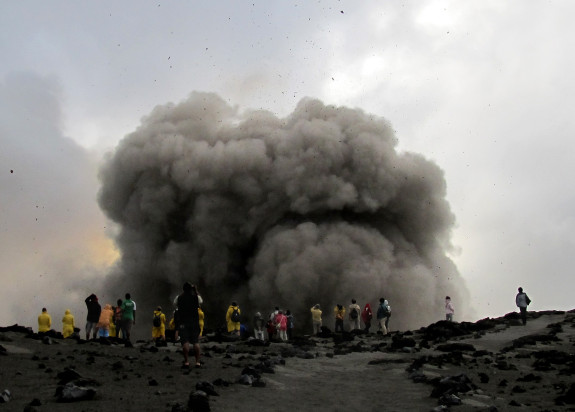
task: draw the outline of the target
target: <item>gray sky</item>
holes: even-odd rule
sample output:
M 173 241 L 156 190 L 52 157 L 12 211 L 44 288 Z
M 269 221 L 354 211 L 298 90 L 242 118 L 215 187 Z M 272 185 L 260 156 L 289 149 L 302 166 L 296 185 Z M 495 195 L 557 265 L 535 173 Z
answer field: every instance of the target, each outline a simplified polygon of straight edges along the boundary
M 16 288 L 4 288 L 0 305 L 0 323 L 31 323 L 41 307 L 52 304 L 57 319 L 67 302 L 52 303 L 67 293 L 71 303 L 85 298 L 73 292 L 78 284 L 96 284 L 114 258 L 109 225 L 96 205 L 97 169 L 102 155 L 138 126 L 155 105 L 181 101 L 194 90 L 214 92 L 241 109 L 262 108 L 284 117 L 302 97 L 310 96 L 331 104 L 355 107 L 389 120 L 395 129 L 401 150 L 417 152 L 436 162 L 445 172 L 449 201 L 457 219 L 452 256 L 465 280 L 478 317 L 498 316 L 513 310 L 516 288 L 522 285 L 533 300 L 531 309 L 572 309 L 573 203 L 572 186 L 575 120 L 571 114 L 575 94 L 574 16 L 575 4 L 569 1 L 496 1 L 312 2 L 258 1 L 180 2 L 104 1 L 87 3 L 25 1 L 4 3 L 0 15 L 0 203 L 0 280 Z

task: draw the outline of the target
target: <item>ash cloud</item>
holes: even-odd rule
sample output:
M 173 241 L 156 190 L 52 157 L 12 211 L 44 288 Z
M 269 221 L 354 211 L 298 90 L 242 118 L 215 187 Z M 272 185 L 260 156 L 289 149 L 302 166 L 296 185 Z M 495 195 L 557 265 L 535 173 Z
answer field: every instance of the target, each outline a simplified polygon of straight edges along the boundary
M 37 329 L 37 317 L 44 306 L 52 316 L 53 328 L 60 330 L 65 309 L 70 308 L 80 326 L 85 314 L 84 298 L 92 291 L 100 292 L 99 287 L 115 256 L 108 255 L 112 245 L 105 232 L 106 221 L 95 200 L 100 182 L 96 179 L 97 163 L 96 155 L 79 146 L 63 133 L 62 92 L 59 81 L 53 77 L 45 77 L 25 72 L 13 72 L 0 79 L 0 178 L 0 277 L 4 291 L 0 300 L 0 324 L 7 325 L 17 323 Z
M 387 120 L 354 109 L 324 105 L 320 100 L 303 99 L 289 116 L 281 119 L 266 111 L 241 111 L 213 93 L 192 93 L 185 102 L 157 106 L 134 132 L 124 138 L 101 169 L 100 207 L 120 226 L 116 241 L 123 255 L 110 279 L 112 289 L 129 290 L 146 306 L 169 302 L 186 279 L 198 284 L 209 314 L 214 313 L 212 327 L 218 327 L 231 300 L 236 300 L 245 310 L 266 312 L 275 306 L 292 309 L 301 325 L 309 319 L 309 307 L 319 302 L 324 310 L 326 325 L 331 326 L 332 307 L 337 303 L 348 304 L 353 296 L 362 304 L 386 297 L 392 305 L 394 329 L 417 327 L 443 318 L 443 299 L 448 293 L 457 304 L 458 317 L 468 313 L 468 292 L 454 263 L 449 259 L 450 235 L 455 219 L 446 200 L 446 182 L 439 167 L 419 154 L 398 152 L 395 133 Z

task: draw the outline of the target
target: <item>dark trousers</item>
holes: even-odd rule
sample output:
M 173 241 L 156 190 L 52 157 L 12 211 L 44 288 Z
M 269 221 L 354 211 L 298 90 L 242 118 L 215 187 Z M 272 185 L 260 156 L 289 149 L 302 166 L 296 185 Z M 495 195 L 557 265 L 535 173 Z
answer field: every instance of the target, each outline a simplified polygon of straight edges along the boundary
M 525 307 L 520 307 L 520 313 L 523 325 L 526 325 L 526 320 L 527 308 Z
M 342 332 L 344 331 L 343 324 L 343 319 L 336 319 L 335 324 L 335 332 Z

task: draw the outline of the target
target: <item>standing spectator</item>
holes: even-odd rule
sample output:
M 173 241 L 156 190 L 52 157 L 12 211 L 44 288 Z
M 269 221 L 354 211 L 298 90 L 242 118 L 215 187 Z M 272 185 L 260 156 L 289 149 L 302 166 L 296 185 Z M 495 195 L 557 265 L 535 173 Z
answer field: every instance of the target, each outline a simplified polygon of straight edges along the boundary
M 275 321 L 276 328 L 278 331 L 279 338 L 283 341 L 287 341 L 287 318 L 285 314 L 280 310 L 276 316 Z
M 192 344 L 195 358 L 195 367 L 201 367 L 200 358 L 199 333 L 200 332 L 198 311 L 199 305 L 198 293 L 195 286 L 191 285 L 188 281 L 183 284 L 183 293 L 177 297 L 177 304 L 176 329 L 179 330 L 179 334 L 183 351 L 184 360 L 183 367 L 189 368 L 189 356 L 190 344 Z
M 449 296 L 446 296 L 445 301 L 445 308 L 446 320 L 451 322 L 452 320 L 453 322 L 454 308 L 454 307 Z
M 122 332 L 121 334 L 122 324 L 122 308 L 121 310 L 122 300 L 118 298 L 117 302 L 117 306 L 113 308 L 114 313 L 114 317 L 115 335 L 118 338 L 123 337 Z
M 388 334 L 388 325 L 389 319 L 391 315 L 391 309 L 388 302 L 385 298 L 380 298 L 380 302 L 377 313 L 377 318 L 379 323 L 379 327 L 382 332 L 384 336 Z
M 271 342 L 275 336 L 277 332 L 276 323 L 275 324 L 275 319 L 279 311 L 279 307 L 276 306 L 269 316 L 269 320 L 267 325 L 268 337 L 268 338 Z
M 203 336 L 204 324 L 205 315 L 203 311 L 200 306 L 199 308 L 198 306 L 199 325 L 200 329 L 200 337 Z M 200 298 L 199 296 L 198 298 Z M 201 303 L 200 304 L 201 306 Z
M 334 309 L 335 321 L 335 332 L 344 332 L 343 321 L 345 314 L 346 310 L 345 309 L 341 304 L 337 304 Z
M 51 317 L 48 313 L 46 308 L 42 308 L 42 312 L 41 313 L 38 317 L 38 331 L 39 333 L 43 333 L 47 332 L 51 330 Z
M 64 338 L 68 338 L 74 334 L 74 317 L 69 309 L 67 309 L 63 318 L 62 319 L 63 328 L 62 329 L 62 333 Z
M 101 307 L 95 294 L 91 294 L 90 296 L 85 299 L 86 306 L 88 311 L 87 315 L 86 330 L 85 329 L 86 340 L 90 340 L 90 335 L 92 332 L 93 339 L 96 339 L 98 330 L 98 324 L 101 312 Z
M 366 303 L 363 310 L 361 315 L 363 323 L 364 323 L 365 327 L 364 331 L 369 334 L 369 330 L 371 326 L 371 321 L 373 316 L 371 308 L 370 303 Z
M 351 299 L 352 304 L 348 306 L 349 311 L 349 315 L 350 331 L 358 329 L 360 329 L 360 319 L 361 309 L 359 305 L 357 304 L 355 299 Z
M 158 340 L 160 339 L 164 341 L 166 340 L 165 331 L 166 318 L 162 311 L 162 309 L 159 305 L 153 313 L 152 328 L 152 340 Z
M 516 296 L 516 304 L 518 308 L 519 306 L 520 312 L 520 313 L 523 325 L 526 325 L 526 320 L 527 308 L 531 301 L 530 299 L 525 292 L 524 292 L 522 287 L 518 287 L 518 293 Z
M 102 310 L 99 319 L 97 326 L 98 332 L 98 336 L 106 338 L 110 336 L 109 332 L 110 330 L 110 323 L 112 322 L 113 316 L 112 306 L 110 304 L 106 304 Z
M 236 302 L 234 300 L 229 307 L 226 313 L 227 328 L 227 332 L 235 334 L 239 336 L 240 332 L 241 322 L 240 324 L 241 316 L 241 311 Z
M 313 333 L 318 336 L 321 332 L 322 324 L 322 312 L 319 304 L 315 304 L 310 310 L 312 315 Z
M 264 320 L 262 314 L 261 316 L 261 312 L 257 312 L 254 316 L 253 323 L 254 324 L 254 328 L 255 338 L 263 341 L 265 340 L 264 333 Z
M 125 294 L 125 299 L 122 303 L 121 307 L 122 313 L 122 336 L 125 341 L 130 342 L 132 326 L 136 324 L 136 304 L 131 298 L 130 292 Z
M 287 323 L 287 334 L 288 340 L 292 340 L 293 338 L 294 318 L 294 317 L 290 310 L 288 310 L 286 311 Z

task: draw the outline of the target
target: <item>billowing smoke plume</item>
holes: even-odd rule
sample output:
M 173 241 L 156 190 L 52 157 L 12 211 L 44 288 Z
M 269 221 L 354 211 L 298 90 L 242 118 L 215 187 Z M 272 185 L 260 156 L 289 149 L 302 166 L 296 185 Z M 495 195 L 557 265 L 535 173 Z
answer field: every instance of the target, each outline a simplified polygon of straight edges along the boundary
M 101 171 L 102 187 L 99 200 L 102 208 L 120 227 L 117 242 L 123 255 L 113 279 L 117 290 L 130 290 L 138 303 L 151 306 L 167 302 L 178 293 L 184 280 L 197 283 L 213 319 L 212 327 L 221 325 L 227 305 L 235 299 L 244 310 L 269 312 L 275 305 L 292 311 L 301 324 L 307 322 L 311 305 L 321 303 L 330 327 L 332 310 L 336 303 L 349 305 L 351 298 L 374 305 L 382 295 L 390 301 L 396 329 L 418 326 L 441 319 L 445 294 L 450 294 L 461 313 L 466 311 L 467 293 L 454 263 L 445 255 L 450 247 L 450 232 L 455 220 L 446 201 L 446 186 L 442 172 L 435 164 L 414 153 L 397 153 L 394 131 L 387 121 L 351 108 L 328 106 L 317 100 L 303 99 L 288 118 L 279 118 L 266 111 L 241 112 L 213 94 L 193 93 L 185 102 L 156 107 L 137 130 L 123 139 Z

